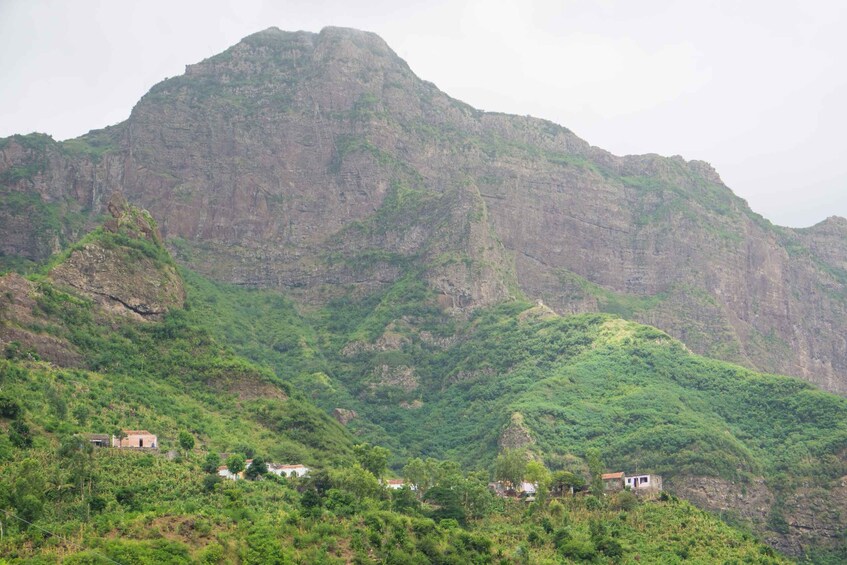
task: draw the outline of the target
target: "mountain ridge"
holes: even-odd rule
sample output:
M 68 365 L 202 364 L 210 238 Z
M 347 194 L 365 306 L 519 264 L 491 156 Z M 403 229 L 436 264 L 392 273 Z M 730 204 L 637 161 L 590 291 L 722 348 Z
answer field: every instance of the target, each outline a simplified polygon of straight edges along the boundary
M 162 232 L 180 262 L 216 279 L 254 287 L 280 288 L 305 304 L 319 304 L 344 294 L 368 295 L 402 278 L 412 264 L 428 265 L 422 276 L 443 296 L 443 304 L 459 313 L 518 296 L 541 299 L 559 312 L 609 311 L 662 328 L 698 352 L 767 371 L 797 375 L 843 395 L 847 390 L 847 306 L 847 235 L 837 220 L 798 230 L 773 226 L 733 194 L 708 163 L 648 155 L 618 157 L 588 144 L 563 127 L 541 119 L 482 112 L 452 98 L 420 79 L 376 34 L 327 27 L 318 34 L 265 30 L 153 87 L 133 109 L 127 122 L 60 144 L 34 138 L 10 138 L 1 143 L 3 254 L 37 261 L 81 234 L 80 228 L 101 212 L 111 192 L 121 192 L 160 219 Z M 23 215 L 44 220 L 20 226 Z

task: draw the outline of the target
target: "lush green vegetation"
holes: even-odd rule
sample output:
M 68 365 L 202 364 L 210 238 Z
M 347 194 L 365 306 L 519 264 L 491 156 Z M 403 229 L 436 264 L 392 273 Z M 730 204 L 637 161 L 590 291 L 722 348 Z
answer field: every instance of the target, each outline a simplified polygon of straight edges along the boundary
M 121 126 L 112 126 L 99 130 L 94 130 L 83 136 L 73 139 L 65 140 L 59 144 L 61 150 L 68 154 L 77 156 L 79 155 L 88 157 L 95 163 L 99 162 L 105 154 L 116 151 L 118 147 L 115 137 Z
M 467 320 L 446 314 L 421 277 L 411 273 L 383 291 L 358 299 L 347 297 L 303 313 L 279 294 L 219 285 L 184 271 L 189 301 L 159 322 L 141 323 L 106 314 L 90 301 L 56 289 L 45 276 L 37 277 L 31 318 L 3 321 L 68 343 L 79 356 L 78 367 L 63 369 L 41 361 L 26 344 L 9 343 L 0 364 L 0 504 L 7 511 L 4 557 L 99 564 L 106 557 L 121 562 L 386 562 L 495 563 L 737 561 L 772 563 L 782 559 L 747 535 L 673 498 L 643 503 L 630 495 L 555 497 L 572 487 L 598 492 L 597 475 L 605 469 L 646 468 L 666 476 L 709 475 L 742 481 L 762 474 L 785 494 L 798 482 L 822 485 L 847 473 L 841 453 L 847 446 L 846 401 L 794 379 L 763 375 L 693 355 L 664 333 L 605 314 L 558 317 L 542 307 L 515 301 L 478 311 Z M 81 433 L 109 433 L 122 428 L 146 428 L 158 434 L 162 451 L 175 450 L 175 461 L 156 454 L 91 449 Z M 159 243 L 120 229 L 115 233 L 99 230 L 85 239 L 172 265 Z M 492 477 L 537 482 L 540 496 L 532 504 L 495 498 L 486 485 Z M 307 464 L 314 469 L 310 479 L 286 481 L 266 474 L 266 461 Z M 510 428 L 524 438 L 524 451 L 499 453 L 501 434 Z M 258 480 L 221 481 L 214 472 L 222 461 Z M 356 410 L 359 416 L 346 429 L 326 415 L 334 406 Z M 418 490 L 387 491 L 378 479 L 403 474 Z M 821 563 L 837 558 L 821 551 L 813 557 Z M 361 445 L 362 439 L 391 448 Z
M 784 563 L 772 550 L 687 504 L 674 499 L 645 503 L 623 496 L 603 501 L 590 497 L 576 497 L 531 504 L 494 498 L 476 476 L 461 474 L 454 464 L 440 463 L 441 478 L 419 496 L 407 489 L 387 491 L 372 473 L 351 460 L 347 465 L 316 472 L 308 479 L 286 480 L 265 474 L 261 480 L 224 481 L 202 469 L 199 452 L 174 461 L 153 454 L 111 449 L 93 449 L 68 437 L 56 450 L 29 448 L 0 468 L 0 499 L 14 514 L 5 516 L 3 556 L 34 563 L 107 563 L 107 559 L 123 563 L 555 563 L 563 561 L 636 563 L 715 562 Z M 461 500 L 445 484 L 461 486 Z
M 611 467 L 630 469 L 637 465 L 668 475 L 711 475 L 735 480 L 764 474 L 785 483 L 813 480 L 820 484 L 847 472 L 837 454 L 847 446 L 846 399 L 819 391 L 797 379 L 759 374 L 736 366 L 699 357 L 660 331 L 605 315 L 546 317 L 522 302 L 480 311 L 466 323 L 443 314 L 419 277 L 408 277 L 383 293 L 359 301 L 341 300 L 301 317 L 290 303 L 272 293 L 222 287 L 189 275 L 192 310 L 187 314 L 245 356 L 275 368 L 278 374 L 305 389 L 325 409 L 341 406 L 356 410 L 364 419 L 354 421 L 351 428 L 392 447 L 397 467 L 409 456 L 423 455 L 455 459 L 472 468 L 489 468 L 497 451 L 497 438 L 514 413 L 522 414 L 539 454 L 552 466 L 565 455 L 583 456 L 590 447 L 598 447 Z M 373 381 L 376 368 L 413 367 L 416 386 L 411 391 Z M 369 346 L 387 338 L 395 347 Z

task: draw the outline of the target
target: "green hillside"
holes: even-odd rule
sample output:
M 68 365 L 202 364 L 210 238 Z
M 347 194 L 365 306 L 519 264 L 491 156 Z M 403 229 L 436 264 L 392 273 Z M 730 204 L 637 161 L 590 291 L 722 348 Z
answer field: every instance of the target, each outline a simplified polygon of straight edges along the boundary
M 214 284 L 188 274 L 189 316 L 242 354 L 274 368 L 281 377 L 297 385 L 327 411 L 341 406 L 359 414 L 347 427 L 367 440 L 389 447 L 394 455 L 391 464 L 398 472 L 409 458 L 421 456 L 456 460 L 467 468 L 491 472 L 496 455 L 517 433 L 518 445 L 551 468 L 585 472 L 585 457 L 590 448 L 598 449 L 608 470 L 644 470 L 662 474 L 671 488 L 713 477 L 736 498 L 725 515 L 777 540 L 794 536 L 787 522 L 808 507 L 823 509 L 837 531 L 843 495 L 837 486 L 847 472 L 847 401 L 795 378 L 760 374 L 738 366 L 697 356 L 661 331 L 602 313 L 560 317 L 544 307 L 516 301 L 480 310 L 467 319 L 446 314 L 420 278 L 409 277 L 389 289 L 358 301 L 345 299 L 299 313 L 293 304 L 274 293 Z M 745 494 L 758 488 L 767 494 L 759 515 L 749 515 Z M 826 546 L 841 543 L 835 538 L 813 540 Z
M 2 557 L 30 562 L 118 563 L 290 563 L 379 562 L 397 563 L 716 562 L 778 563 L 783 559 L 753 536 L 670 496 L 647 503 L 630 496 L 540 497 L 534 504 L 499 499 L 487 490 L 498 452 L 514 448 L 537 462 L 535 473 L 564 470 L 592 479 L 583 460 L 593 448 L 609 469 L 641 467 L 669 478 L 699 475 L 747 481 L 760 476 L 781 481 L 784 505 L 792 485 L 813 481 L 824 491 L 830 480 L 844 474 L 845 401 L 792 378 L 759 375 L 734 366 L 697 357 L 662 332 L 608 315 L 557 316 L 544 307 L 515 302 L 481 310 L 466 318 L 448 315 L 420 277 L 408 277 L 380 293 L 301 310 L 280 294 L 216 284 L 184 270 L 177 279 L 149 216 L 118 210 L 114 222 L 90 234 L 28 279 L 12 274 L 0 277 L 0 330 L 5 342 L 0 372 L 0 504 L 5 512 Z M 282 463 L 305 463 L 313 469 L 309 479 L 221 481 L 215 473 L 222 452 Z M 159 436 L 159 453 L 90 448 L 83 434 L 146 428 Z M 404 473 L 403 465 L 421 456 L 432 477 L 420 491 L 387 491 L 377 478 Z M 166 314 L 145 317 L 149 304 L 133 305 L 138 297 L 160 296 L 144 286 L 170 285 Z M 346 429 L 327 414 L 334 407 L 358 412 Z M 823 551 L 807 555 L 822 563 L 839 558 Z M 779 513 L 767 527 L 779 528 Z
M 292 304 L 272 292 L 244 290 L 210 283 L 189 275 L 190 316 L 244 355 L 278 369 L 278 374 L 302 386 L 323 407 L 345 406 L 363 414 L 364 422 L 350 424 L 375 434 L 383 432 L 398 455 L 449 457 L 471 467 L 488 467 L 497 453 L 497 438 L 516 412 L 521 414 L 538 453 L 551 463 L 564 454 L 583 455 L 589 448 L 599 448 L 610 466 L 630 468 L 637 464 L 665 474 L 700 474 L 735 479 L 764 474 L 826 480 L 844 475 L 847 470 L 830 459 L 847 447 L 847 401 L 795 378 L 759 374 L 741 367 L 697 356 L 661 331 L 602 313 L 560 317 L 542 307 L 516 302 L 478 311 L 468 321 L 442 314 L 422 283 L 409 278 L 383 294 L 359 302 L 341 301 L 300 316 Z M 374 367 L 413 367 L 415 387 L 375 383 Z M 369 346 L 381 342 L 382 346 L 370 352 Z

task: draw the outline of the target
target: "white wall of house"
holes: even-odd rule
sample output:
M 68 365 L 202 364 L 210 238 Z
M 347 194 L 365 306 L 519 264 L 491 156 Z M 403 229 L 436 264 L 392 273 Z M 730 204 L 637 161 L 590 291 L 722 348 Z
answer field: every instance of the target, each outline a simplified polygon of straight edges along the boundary
M 269 472 L 278 476 L 293 477 L 303 477 L 307 475 L 310 469 L 308 467 L 301 465 L 274 465 L 272 464 L 268 466 Z

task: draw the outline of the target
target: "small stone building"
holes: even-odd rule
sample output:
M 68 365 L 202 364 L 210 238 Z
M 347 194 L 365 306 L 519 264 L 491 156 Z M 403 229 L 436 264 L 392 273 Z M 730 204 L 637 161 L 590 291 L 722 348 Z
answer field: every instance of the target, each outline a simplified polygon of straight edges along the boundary
M 601 476 L 603 482 L 604 492 L 617 492 L 624 489 L 625 472 L 617 472 L 615 473 L 606 473 Z
M 123 430 L 124 438 L 112 437 L 112 446 L 119 448 L 152 449 L 158 449 L 158 443 L 157 436 L 145 430 Z
M 86 434 L 85 438 L 95 447 L 110 447 L 112 444 L 112 437 L 107 434 L 93 434 Z

